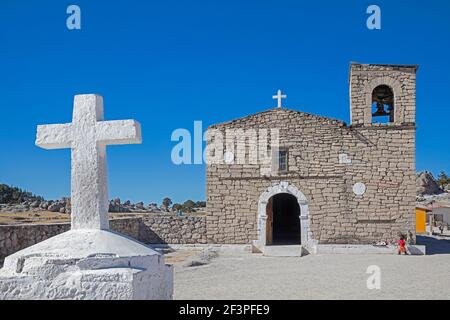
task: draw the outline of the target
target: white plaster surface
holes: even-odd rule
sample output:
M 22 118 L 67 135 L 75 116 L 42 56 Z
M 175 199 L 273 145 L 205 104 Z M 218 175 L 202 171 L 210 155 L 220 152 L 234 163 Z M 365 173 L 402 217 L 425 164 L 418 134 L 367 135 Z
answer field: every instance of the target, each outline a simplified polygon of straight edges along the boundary
M 287 95 L 282 94 L 282 92 L 283 91 L 279 90 L 277 91 L 277 95 L 273 95 L 273 97 L 272 98 L 277 100 L 277 108 L 282 108 L 282 99 L 288 98 L 287 97 Z
M 46 149 L 52 149 L 71 148 L 71 192 L 72 220 L 72 229 L 94 228 L 107 230 L 109 228 L 107 215 L 108 211 L 108 196 L 106 154 L 106 145 L 131 144 L 137 144 L 142 142 L 140 124 L 133 120 L 103 121 L 103 98 L 97 95 L 90 94 L 74 96 L 73 123 L 65 124 L 39 125 L 37 129 L 36 145 Z
M 366 191 L 366 187 L 364 183 L 358 182 L 359 183 L 355 183 L 353 187 L 353 191 L 355 195 L 360 196 L 364 195 Z
M 103 98 L 96 95 L 77 95 L 74 100 L 73 123 L 38 126 L 36 144 L 44 149 L 72 148 L 71 201 L 72 230 L 64 233 L 27 248 L 5 258 L 4 266 L 0 271 L 0 299 L 172 299 L 173 291 L 173 268 L 164 264 L 164 257 L 148 247 L 126 236 L 109 231 L 106 155 L 106 144 L 142 143 L 140 124 L 133 120 L 103 121 Z
M 230 151 L 226 151 L 224 155 L 224 160 L 226 164 L 233 164 L 234 160 L 234 156 L 233 152 Z
M 304 254 L 303 249 L 301 245 L 272 245 L 270 246 L 265 246 L 262 252 L 264 256 L 277 257 L 300 257 Z
M 227 253 L 231 252 L 240 253 L 251 253 L 253 249 L 253 244 L 150 244 L 149 247 L 156 250 L 166 249 L 170 248 L 176 250 L 189 250 L 196 249 L 209 250 L 213 250 L 217 252 L 222 252 Z
M 124 299 L 171 299 L 173 292 L 173 273 L 172 266 L 165 265 L 163 257 L 150 248 L 130 238 L 110 231 L 89 229 L 85 230 L 72 230 L 49 239 L 11 255 L 5 259 L 4 266 L 0 271 L 0 299 Z
M 348 155 L 349 154 L 344 153 L 343 154 L 339 154 L 339 163 L 342 164 L 351 164 L 352 162 Z

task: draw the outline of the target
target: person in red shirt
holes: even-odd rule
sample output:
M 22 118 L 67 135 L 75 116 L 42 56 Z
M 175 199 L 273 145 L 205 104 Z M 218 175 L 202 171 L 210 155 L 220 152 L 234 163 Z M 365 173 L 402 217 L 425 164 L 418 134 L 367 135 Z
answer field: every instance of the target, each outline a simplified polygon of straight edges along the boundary
M 406 244 L 406 242 L 403 235 L 400 238 L 400 239 L 398 243 L 399 244 L 398 255 L 401 255 L 403 252 L 406 256 L 407 255 Z

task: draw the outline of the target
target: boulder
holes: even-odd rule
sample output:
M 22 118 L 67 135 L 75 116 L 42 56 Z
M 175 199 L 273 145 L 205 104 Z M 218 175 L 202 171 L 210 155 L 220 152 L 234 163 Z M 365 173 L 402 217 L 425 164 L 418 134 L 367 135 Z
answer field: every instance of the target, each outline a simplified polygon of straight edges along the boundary
M 431 173 L 427 171 L 423 171 L 425 172 L 421 172 L 416 175 L 416 192 L 417 196 L 430 195 L 434 195 L 443 193 L 443 190 L 441 189 Z
M 143 202 L 138 202 L 137 204 L 136 202 L 135 208 L 141 210 L 145 210 L 145 207 Z
M 41 201 L 37 200 L 35 201 L 33 201 L 30 205 L 30 207 L 34 208 L 38 208 L 41 204 Z
M 60 210 L 63 206 L 62 204 L 58 202 L 55 202 L 49 205 L 47 210 L 51 212 L 59 212 Z
M 42 203 L 41 201 L 40 207 L 41 209 L 46 210 L 48 209 L 49 203 L 47 201 L 43 201 Z

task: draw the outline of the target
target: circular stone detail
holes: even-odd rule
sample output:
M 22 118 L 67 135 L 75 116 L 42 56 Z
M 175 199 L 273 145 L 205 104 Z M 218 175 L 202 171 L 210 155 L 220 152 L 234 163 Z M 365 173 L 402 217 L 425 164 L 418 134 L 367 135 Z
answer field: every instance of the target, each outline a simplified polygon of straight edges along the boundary
M 232 164 L 234 160 L 234 156 L 233 152 L 229 151 L 226 151 L 224 155 L 224 160 L 226 164 Z
M 359 182 L 354 184 L 353 189 L 354 194 L 359 196 L 363 195 L 366 191 L 366 187 L 364 183 Z

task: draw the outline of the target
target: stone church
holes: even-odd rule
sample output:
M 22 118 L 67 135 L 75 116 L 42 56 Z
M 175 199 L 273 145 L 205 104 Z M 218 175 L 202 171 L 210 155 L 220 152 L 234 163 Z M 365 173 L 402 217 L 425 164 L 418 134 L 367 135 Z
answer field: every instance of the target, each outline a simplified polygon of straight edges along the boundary
M 350 107 L 350 124 L 343 121 L 279 107 L 235 120 L 211 126 L 209 130 L 279 128 L 278 147 L 271 150 L 271 164 L 263 170 L 267 164 L 237 163 L 233 161 L 207 164 L 207 201 L 208 215 L 206 219 L 207 243 L 245 244 L 252 243 L 259 247 L 274 244 L 298 244 L 308 247 L 318 244 L 369 244 L 380 241 L 392 242 L 400 233 L 415 236 L 415 147 L 416 65 L 396 65 L 351 63 L 349 75 Z

